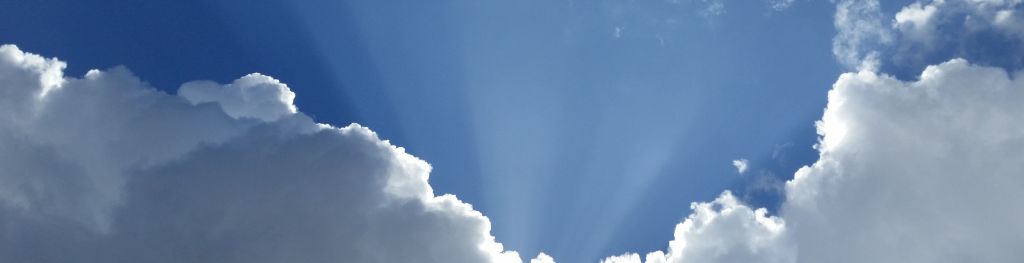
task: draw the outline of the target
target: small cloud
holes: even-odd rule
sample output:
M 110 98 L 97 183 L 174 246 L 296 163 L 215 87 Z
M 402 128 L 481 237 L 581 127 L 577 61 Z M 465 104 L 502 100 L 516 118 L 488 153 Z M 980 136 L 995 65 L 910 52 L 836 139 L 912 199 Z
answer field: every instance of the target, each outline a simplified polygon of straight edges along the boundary
M 782 11 L 787 9 L 796 1 L 794 0 L 768 0 L 768 3 L 770 7 L 776 11 Z
M 746 159 L 740 159 L 736 160 L 732 161 L 733 166 L 735 166 L 739 174 L 744 174 L 748 169 L 748 160 Z

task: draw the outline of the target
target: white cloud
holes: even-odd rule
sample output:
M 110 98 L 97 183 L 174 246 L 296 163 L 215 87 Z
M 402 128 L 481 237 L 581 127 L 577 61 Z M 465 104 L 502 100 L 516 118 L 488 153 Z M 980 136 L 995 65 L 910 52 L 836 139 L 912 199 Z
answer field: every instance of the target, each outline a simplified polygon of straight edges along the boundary
M 894 23 L 896 28 L 901 32 L 920 41 L 930 41 L 929 39 L 934 33 L 936 24 L 935 18 L 938 8 L 934 5 L 922 5 L 919 1 L 905 7 L 895 15 Z
M 777 217 L 760 216 L 746 205 L 728 202 L 724 196 L 714 201 L 697 205 L 693 214 L 679 224 L 667 252 L 656 251 L 647 255 L 644 262 L 1015 262 L 1024 258 L 1024 253 L 1016 245 L 1024 243 L 1024 226 L 1018 223 L 1024 212 L 1018 201 L 1024 185 L 1024 102 L 1024 72 L 989 66 L 973 65 L 960 58 L 927 67 L 911 82 L 878 72 L 876 48 L 906 43 L 884 43 L 888 41 L 932 41 L 934 34 L 949 34 L 962 38 L 976 37 L 971 31 L 942 29 L 939 22 L 972 6 L 998 11 L 970 12 L 974 17 L 994 21 L 1009 21 L 1022 1 L 939 1 L 905 7 L 894 21 L 900 35 L 890 39 L 876 0 L 838 2 L 836 58 L 862 70 L 841 75 L 828 94 L 828 105 L 817 126 L 820 137 L 818 145 L 819 159 L 812 165 L 801 168 L 785 186 L 786 198 Z M 609 257 L 606 262 L 642 262 L 639 254 Z M 707 208 L 717 205 L 745 212 L 736 217 Z M 973 30 L 1002 30 L 999 23 L 979 23 Z M 735 220 L 707 220 L 697 225 L 701 218 L 731 218 Z M 912 34 L 929 37 L 908 37 Z
M 1002 69 L 972 65 L 958 59 L 927 68 L 915 82 L 905 82 L 890 76 L 867 71 L 843 74 L 829 93 L 827 109 L 818 125 L 820 159 L 812 165 L 800 169 L 786 185 L 786 198 L 779 217 L 769 217 L 761 210 L 754 210 L 738 202 L 727 192 L 713 202 L 694 204 L 694 212 L 678 226 L 667 253 L 657 252 L 647 255 L 646 262 L 938 262 L 955 261 L 978 262 L 1018 262 L 1024 254 L 1016 245 L 1024 243 L 1024 226 L 1017 222 L 1024 214 L 1024 208 L 1018 205 L 1019 194 L 1024 188 L 1024 102 L 1024 71 L 1009 73 Z M 607 262 L 639 262 L 638 254 L 608 258 Z
M 291 104 L 294 95 L 284 84 L 264 75 L 249 75 L 224 86 L 210 82 L 193 82 L 183 86 L 179 96 L 163 93 L 147 86 L 124 68 L 91 71 L 83 78 L 63 77 L 65 63 L 24 52 L 11 45 L 0 46 L 0 168 L 0 258 L 11 262 L 522 262 L 516 252 L 506 251 L 490 234 L 490 220 L 451 195 L 435 196 L 427 181 L 430 165 L 379 139 L 371 130 L 357 125 L 339 128 L 315 123 Z M 553 262 L 549 257 L 541 257 L 539 262 Z
M 734 160 L 733 159 L 732 164 L 736 169 L 739 174 L 743 174 L 747 171 L 748 167 L 748 163 L 749 163 L 747 159 L 737 159 L 739 160 Z
M 211 81 L 194 81 L 183 84 L 178 91 L 178 95 L 194 104 L 207 103 L 216 103 L 229 115 L 235 118 L 247 117 L 260 119 L 266 121 L 272 121 L 298 112 L 293 103 L 295 95 L 286 85 L 271 77 L 257 73 L 253 73 L 236 80 L 232 84 L 221 85 Z
M 674 263 L 695 262 L 793 262 L 793 250 L 785 240 L 786 223 L 780 218 L 767 215 L 767 211 L 763 208 L 754 210 L 742 204 L 727 190 L 712 202 L 691 204 L 692 214 L 675 228 L 675 239 L 671 241 L 667 252 L 657 251 L 646 255 L 644 262 L 653 263 L 670 262 Z M 636 254 L 626 254 L 620 256 L 607 258 L 602 262 L 611 263 L 640 263 L 640 256 Z
M 837 32 L 833 40 L 833 53 L 838 61 L 849 68 L 868 69 L 873 69 L 877 67 L 878 54 L 874 50 L 879 45 L 885 45 L 892 41 L 892 34 L 885 24 L 878 0 L 840 0 L 837 4 L 834 22 Z
M 892 77 L 864 71 L 841 76 L 830 93 L 827 109 L 818 127 L 822 137 L 820 159 L 813 165 L 797 172 L 794 180 L 787 183 L 787 198 L 781 213 L 793 227 L 791 233 L 799 247 L 799 260 L 809 262 L 882 262 L 891 261 L 940 262 L 944 261 L 1011 262 L 1024 258 L 1024 253 L 1011 245 L 1024 243 L 1024 228 L 1014 220 L 1024 215 L 1024 208 L 1014 205 L 1017 195 L 1024 190 L 1024 150 L 1024 103 L 1024 82 L 1020 71 L 1012 78 L 1002 69 L 969 65 L 965 60 L 954 60 L 925 69 L 916 82 L 903 82 Z
M 839 0 L 834 23 L 838 33 L 833 40 L 833 52 L 840 63 L 851 69 L 864 70 L 887 70 L 899 76 L 916 73 L 928 65 L 938 63 L 956 57 L 963 57 L 982 65 L 992 65 L 1014 70 L 1024 68 L 1024 15 L 1024 1 L 1016 0 L 929 0 L 915 1 L 891 15 L 883 13 L 878 0 Z
M 967 36 L 983 31 L 992 31 L 1016 38 L 1024 38 L 1024 26 L 1020 25 L 1022 18 L 1019 12 L 1021 1 L 1017 0 L 1007 1 L 997 1 L 941 0 L 939 1 L 918 1 L 902 8 L 895 16 L 893 26 L 906 38 L 900 43 L 904 45 L 915 44 L 930 51 L 938 44 L 943 44 L 944 40 L 935 39 L 948 35 L 956 35 Z M 937 28 L 940 23 L 945 24 L 945 28 Z
M 555 263 L 554 259 L 548 255 L 544 254 L 545 253 L 540 253 L 538 256 L 533 259 L 531 259 L 530 263 Z
M 12 46 L 1 46 L 0 55 L 0 203 L 0 259 L 19 262 L 522 262 L 517 252 L 507 251 L 490 235 L 490 220 L 451 195 L 436 196 L 427 181 L 430 165 L 379 139 L 371 130 L 355 125 L 339 128 L 318 124 L 296 110 L 289 87 L 272 78 L 255 73 L 225 85 L 209 82 L 190 82 L 174 96 L 151 89 L 124 68 L 90 72 L 83 78 L 63 77 L 64 62 L 25 53 Z M 629 253 L 604 259 L 609 263 L 636 262 L 1014 262 L 1024 258 L 1024 226 L 1018 223 L 1024 212 L 1018 201 L 1024 182 L 1024 72 L 970 64 L 961 58 L 928 67 L 912 82 L 877 72 L 881 48 L 937 39 L 933 36 L 992 29 L 1009 36 L 1020 33 L 1020 1 L 935 1 L 908 6 L 888 20 L 876 0 L 848 0 L 837 3 L 835 57 L 860 71 L 841 75 L 828 94 L 828 105 L 819 123 L 819 161 L 800 169 L 785 186 L 786 198 L 777 217 L 743 204 L 727 191 L 711 202 L 691 204 L 692 213 L 677 226 L 667 249 L 642 255 Z M 953 13 L 975 17 L 958 32 L 940 26 Z M 531 263 L 553 263 L 553 258 L 541 253 Z M 742 174 L 748 163 L 741 159 L 734 163 Z

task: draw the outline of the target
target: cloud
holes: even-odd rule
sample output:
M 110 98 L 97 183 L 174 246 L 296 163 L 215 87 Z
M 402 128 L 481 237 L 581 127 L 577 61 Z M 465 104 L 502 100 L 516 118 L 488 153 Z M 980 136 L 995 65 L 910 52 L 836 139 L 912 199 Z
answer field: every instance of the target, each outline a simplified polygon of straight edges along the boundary
M 835 23 L 837 34 L 833 40 L 833 52 L 840 63 L 852 69 L 874 69 L 887 72 L 903 79 L 912 77 L 929 65 L 938 64 L 956 56 L 980 65 L 995 66 L 1015 71 L 1024 67 L 1024 2 L 1017 0 L 976 1 L 962 0 L 917 1 L 899 9 L 895 14 L 885 14 L 876 0 L 844 0 L 838 2 Z
M 972 65 L 960 58 L 925 69 L 916 82 L 904 82 L 890 76 L 864 71 L 842 75 L 829 93 L 829 103 L 819 126 L 821 157 L 814 165 L 800 169 L 786 187 L 787 201 L 783 204 L 782 215 L 794 227 L 791 233 L 800 248 L 799 260 L 809 262 L 879 262 L 901 260 L 920 262 L 958 261 L 1007 262 L 1024 258 L 1024 253 L 1010 245 L 1024 243 L 1024 227 L 1011 221 L 1024 215 L 1024 210 L 1012 204 L 1024 187 L 1024 178 L 1019 175 L 1024 169 L 1024 127 L 1024 106 L 1018 102 L 1024 99 L 1024 72 L 1007 73 L 1004 69 Z
M 882 262 L 901 261 L 924 262 L 964 261 L 977 262 L 1011 262 L 1024 258 L 1024 253 L 1015 246 L 1024 242 L 1024 227 L 1015 221 L 1024 216 L 1024 209 L 1015 203 L 1024 189 L 1024 106 L 1024 71 L 1008 72 L 999 68 L 972 65 L 960 58 L 924 69 L 917 81 L 905 82 L 891 76 L 867 71 L 841 75 L 829 93 L 829 101 L 822 119 L 818 124 L 820 158 L 813 165 L 801 168 L 786 185 L 786 198 L 779 217 L 769 217 L 763 209 L 754 210 L 738 202 L 728 191 L 713 202 L 694 204 L 692 214 L 678 226 L 667 252 L 654 252 L 646 256 L 646 262 Z M 608 258 L 607 262 L 639 262 L 636 254 Z
M 13 45 L 0 46 L 0 168 L 0 257 L 6 262 L 522 262 L 517 253 L 505 250 L 490 234 L 490 220 L 452 195 L 436 196 L 427 181 L 431 166 L 380 139 L 370 130 L 355 124 L 341 128 L 315 123 L 292 105 L 294 95 L 284 84 L 268 76 L 252 74 L 225 85 L 209 82 L 189 82 L 174 96 L 151 88 L 124 68 L 89 71 L 83 78 L 63 77 L 64 62 L 21 51 Z
M 536 258 L 532 259 L 531 259 L 530 263 L 555 263 L 554 259 L 548 255 L 544 254 L 545 253 L 540 253 Z
M 733 159 L 732 164 L 736 169 L 739 174 L 743 174 L 747 171 L 748 167 L 748 160 L 744 159 L 737 159 L 739 160 L 734 160 Z
M 656 251 L 643 257 L 646 262 L 1013 262 L 1024 258 L 1024 252 L 1015 246 L 1024 242 L 1024 227 L 1015 221 L 1024 216 L 1024 208 L 1017 204 L 1024 185 L 1024 102 L 1024 71 L 1009 69 L 991 61 L 974 64 L 958 57 L 925 67 L 909 79 L 875 71 L 886 64 L 869 46 L 878 46 L 885 52 L 897 52 L 882 44 L 888 33 L 869 32 L 874 29 L 890 31 L 879 22 L 863 21 L 864 17 L 882 18 L 878 1 L 845 1 L 838 3 L 837 26 L 839 30 L 837 59 L 852 58 L 861 70 L 841 75 L 828 94 L 828 103 L 821 120 L 817 122 L 819 160 L 801 169 L 785 185 L 785 199 L 777 216 L 772 216 L 734 200 L 728 191 L 713 202 L 695 203 L 692 214 L 679 224 L 667 251 Z M 978 36 L 966 31 L 949 30 L 938 22 L 947 14 L 961 12 L 968 6 L 991 8 L 993 17 L 974 17 L 998 22 L 1007 5 L 1018 9 L 1021 1 L 936 1 L 929 4 L 913 4 L 903 9 L 894 21 L 906 26 L 894 28 L 892 41 L 919 41 L 907 37 L 913 34 L 932 37 L 947 34 L 977 40 Z M 642 262 L 639 253 L 606 258 L 606 262 Z M 1003 29 L 976 28 L 981 31 L 1011 32 Z M 997 23 L 986 23 L 985 27 L 1000 27 Z M 908 33 L 927 29 L 929 33 Z M 887 43 L 894 47 L 905 43 Z
M 792 262 L 794 254 L 790 242 L 785 241 L 786 223 L 780 218 L 767 215 L 767 209 L 753 209 L 744 205 L 727 190 L 712 202 L 691 204 L 692 214 L 676 227 L 674 235 L 675 239 L 671 241 L 667 252 L 657 251 L 647 254 L 643 262 L 654 263 L 671 262 L 675 263 L 692 262 Z M 640 263 L 640 256 L 636 254 L 626 254 L 621 256 L 609 257 L 601 262 L 607 263 Z
M 796 1 L 797 0 L 767 0 L 768 5 L 774 10 L 776 11 L 780 11 L 785 10 L 792 6 Z
M 183 84 L 178 91 L 177 95 L 184 98 L 193 104 L 210 103 L 215 103 L 228 115 L 235 118 L 255 118 L 265 121 L 273 121 L 298 112 L 293 103 L 295 95 L 286 85 L 271 77 L 257 73 L 253 73 L 236 80 L 232 84 L 223 85 L 210 81 L 194 81 Z
M 849 68 L 866 69 L 870 70 L 877 67 L 879 56 L 876 50 L 880 45 L 885 45 L 893 41 L 892 33 L 885 24 L 878 0 L 840 0 L 836 5 L 836 13 L 834 19 L 834 23 L 837 33 L 833 40 L 833 53 L 839 63 Z
M 185 83 L 175 96 L 152 89 L 125 68 L 89 71 L 83 78 L 63 77 L 64 62 L 26 53 L 10 45 L 0 46 L 0 210 L 0 258 L 14 262 L 523 262 L 515 251 L 506 251 L 490 234 L 490 220 L 452 195 L 435 195 L 427 181 L 430 166 L 357 124 L 342 128 L 316 123 L 293 106 L 294 95 L 286 85 L 268 76 L 251 74 L 226 85 L 207 81 Z M 628 253 L 604 259 L 609 262 L 1012 262 L 1024 257 L 1024 227 L 1017 222 L 1024 212 L 1017 201 L 1024 182 L 1024 70 L 992 54 L 1008 49 L 1007 57 L 1018 59 L 1021 1 L 932 1 L 913 4 L 890 16 L 883 14 L 878 0 L 837 2 L 835 52 L 838 61 L 858 70 L 840 76 L 829 93 L 827 107 L 817 125 L 819 160 L 799 170 L 785 186 L 785 200 L 776 216 L 744 204 L 727 190 L 713 201 L 692 203 L 692 213 L 678 224 L 666 250 L 644 254 Z M 911 70 L 916 57 L 926 62 L 945 55 L 944 62 L 925 65 L 911 78 L 883 73 L 887 69 Z M 555 262 L 551 257 L 540 253 L 531 263 Z M 984 49 L 993 40 L 1008 41 L 1002 48 Z M 907 52 L 916 45 L 929 47 L 923 53 Z

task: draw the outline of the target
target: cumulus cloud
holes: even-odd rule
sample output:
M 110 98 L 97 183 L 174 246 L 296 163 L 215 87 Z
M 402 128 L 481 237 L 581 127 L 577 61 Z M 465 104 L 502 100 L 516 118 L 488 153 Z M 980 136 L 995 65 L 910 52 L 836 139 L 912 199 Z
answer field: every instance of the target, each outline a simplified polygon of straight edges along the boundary
M 820 158 L 813 165 L 801 168 L 786 185 L 786 198 L 779 217 L 768 217 L 763 209 L 754 210 L 738 202 L 727 192 L 713 202 L 693 204 L 693 214 L 678 226 L 667 251 L 648 254 L 645 262 L 886 262 L 901 261 L 924 262 L 1012 262 L 1024 258 L 1024 252 L 1015 247 L 1024 242 L 1024 227 L 1016 222 L 1024 215 L 1024 209 L 1017 204 L 1019 193 L 1024 192 L 1024 108 L 1024 71 L 1008 72 L 999 68 L 972 65 L 960 58 L 929 67 L 920 74 L 917 81 L 906 82 L 888 75 L 867 71 L 841 75 L 829 93 L 829 101 L 822 119 L 818 124 Z M 639 254 L 608 258 L 605 262 L 639 262 Z
M 838 3 L 837 25 L 838 59 L 851 58 L 861 69 L 840 76 L 828 94 L 828 103 L 821 119 L 817 124 L 819 160 L 798 170 L 785 185 L 785 198 L 777 217 L 732 200 L 728 191 L 713 202 L 695 204 L 691 215 L 679 224 L 667 250 L 642 255 L 628 254 L 607 258 L 606 262 L 1012 262 L 1024 259 L 1024 252 L 1016 247 L 1024 242 L 1024 226 L 1018 223 L 1024 212 L 1017 200 L 1024 187 L 1024 102 L 1024 71 L 1013 70 L 984 59 L 975 65 L 960 57 L 925 67 L 909 80 L 882 72 L 870 62 L 874 51 L 851 39 L 873 39 L 872 46 L 889 33 L 867 32 L 871 29 L 889 30 L 882 23 L 868 22 L 853 17 L 881 17 L 878 1 L 845 1 Z M 978 36 L 949 30 L 939 22 L 949 13 L 965 12 L 967 6 L 984 7 L 993 17 L 975 15 L 975 19 L 1001 20 L 1006 7 L 1018 8 L 1021 1 L 936 1 L 925 4 L 911 4 L 896 15 L 893 41 L 920 41 L 909 37 L 913 34 L 928 37 L 949 33 L 968 40 Z M 1000 27 L 998 23 L 987 23 L 987 27 Z
M 732 161 L 732 165 L 736 168 L 739 174 L 743 174 L 747 171 L 748 167 L 748 163 L 749 163 L 747 159 L 738 159 Z
M 675 239 L 671 241 L 667 252 L 658 251 L 647 254 L 644 262 L 654 263 L 673 262 L 791 262 L 793 254 L 788 242 L 784 242 L 786 225 L 780 218 L 767 215 L 766 209 L 752 209 L 742 204 L 727 190 L 712 202 L 691 204 L 692 214 L 676 227 L 674 235 Z M 640 263 L 640 256 L 635 253 L 606 258 L 603 263 Z
M 271 77 L 257 73 L 253 73 L 236 80 L 232 84 L 223 85 L 210 81 L 194 81 L 183 84 L 179 89 L 177 95 L 184 98 L 193 104 L 208 103 L 215 103 L 228 115 L 235 118 L 256 118 L 265 121 L 273 121 L 291 114 L 295 114 L 297 110 L 293 103 L 295 96 L 286 85 Z
M 1024 253 L 1012 245 L 1024 243 L 1024 227 L 1013 222 L 1024 214 L 1024 210 L 1015 204 L 1016 197 L 1024 188 L 1024 150 L 1024 104 L 1019 103 L 1024 97 L 1024 73 L 972 65 L 963 60 L 957 59 L 925 69 L 916 82 L 904 82 L 890 76 L 865 71 L 841 75 L 830 94 L 827 109 L 819 125 L 821 157 L 814 165 L 800 169 L 786 187 L 787 198 L 781 213 L 794 228 L 791 234 L 799 246 L 799 260 L 806 262 L 881 262 L 903 260 L 922 262 L 960 261 L 983 262 L 1010 262 L 1024 258 Z
M 427 181 L 430 165 L 381 140 L 370 130 L 355 124 L 342 128 L 316 123 L 296 109 L 292 102 L 294 95 L 287 86 L 268 76 L 252 74 L 225 85 L 209 82 L 191 82 L 182 86 L 178 95 L 165 94 L 150 87 L 124 68 L 90 71 L 82 78 L 63 76 L 64 62 L 27 53 L 12 45 L 0 46 L 0 254 L 5 262 L 522 262 L 517 253 L 505 250 L 490 234 L 490 220 L 452 195 L 436 196 Z M 541 257 L 539 262 L 551 262 L 550 257 Z

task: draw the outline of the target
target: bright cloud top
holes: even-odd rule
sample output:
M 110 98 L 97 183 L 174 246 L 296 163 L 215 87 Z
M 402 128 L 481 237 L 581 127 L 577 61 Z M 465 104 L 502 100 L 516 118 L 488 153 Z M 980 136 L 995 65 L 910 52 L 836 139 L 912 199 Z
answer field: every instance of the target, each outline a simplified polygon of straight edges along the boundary
M 253 73 L 226 85 L 205 81 L 185 83 L 176 97 L 153 89 L 121 67 L 106 71 L 90 70 L 83 78 L 63 77 L 64 62 L 24 52 L 12 45 L 0 46 L 0 168 L 0 245 L 0 256 L 9 262 L 496 262 L 522 262 L 517 253 L 504 251 L 491 235 L 488 219 L 451 195 L 435 196 L 427 181 L 430 165 L 379 139 L 371 130 L 354 124 L 342 129 L 319 124 L 297 111 L 292 102 L 294 95 L 284 84 L 268 76 Z M 543 256 L 535 262 L 550 262 L 551 258 Z

